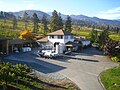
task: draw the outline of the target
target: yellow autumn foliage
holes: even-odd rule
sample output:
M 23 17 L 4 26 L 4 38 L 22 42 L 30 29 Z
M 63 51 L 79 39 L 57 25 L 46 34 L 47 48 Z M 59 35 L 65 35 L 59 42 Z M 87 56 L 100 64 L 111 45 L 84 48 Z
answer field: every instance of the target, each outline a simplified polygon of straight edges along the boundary
M 34 36 L 31 31 L 25 30 L 26 31 L 22 31 L 20 34 L 19 38 L 22 39 L 29 40 L 33 39 Z

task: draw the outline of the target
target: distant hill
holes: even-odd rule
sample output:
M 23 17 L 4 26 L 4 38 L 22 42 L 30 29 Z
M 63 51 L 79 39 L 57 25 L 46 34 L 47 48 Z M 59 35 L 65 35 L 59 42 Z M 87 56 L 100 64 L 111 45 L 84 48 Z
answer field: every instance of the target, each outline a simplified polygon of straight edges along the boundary
M 95 17 L 90 17 L 83 15 L 70 15 L 71 19 L 72 17 L 73 22 L 77 24 L 78 25 L 82 25 L 80 24 L 85 25 L 91 26 L 94 25 L 98 27 L 101 26 L 105 26 L 109 25 L 113 27 L 117 27 L 115 26 L 120 27 L 120 19 L 116 20 L 112 20 L 102 19 Z M 34 12 L 35 13 L 38 15 L 39 19 L 40 19 L 44 16 L 42 15 L 46 15 L 49 20 L 52 14 L 52 12 L 45 13 L 45 12 L 37 10 L 22 10 L 24 11 L 14 12 L 8 12 L 12 15 L 13 13 L 17 18 L 23 16 L 24 12 L 27 12 L 31 18 Z M 67 19 L 67 15 L 63 14 L 61 14 L 61 16 L 65 21 Z
M 22 10 L 24 11 L 15 12 L 11 12 L 17 17 L 22 17 L 25 11 L 31 18 L 33 14 L 36 13 L 39 19 L 40 19 L 44 16 L 42 15 L 46 15 L 46 16 L 49 20 L 50 17 L 51 16 L 46 13 L 41 11 L 35 10 Z
M 70 15 L 70 16 L 74 22 L 77 22 L 78 24 L 81 23 L 93 25 L 101 25 L 99 26 L 106 25 L 115 26 L 119 26 L 120 28 L 120 19 L 116 20 L 114 20 L 102 19 L 95 17 L 90 17 L 83 15 Z M 61 14 L 61 17 L 66 20 L 67 19 L 67 15 L 63 14 Z M 50 12 L 47 13 L 51 16 L 53 14 Z

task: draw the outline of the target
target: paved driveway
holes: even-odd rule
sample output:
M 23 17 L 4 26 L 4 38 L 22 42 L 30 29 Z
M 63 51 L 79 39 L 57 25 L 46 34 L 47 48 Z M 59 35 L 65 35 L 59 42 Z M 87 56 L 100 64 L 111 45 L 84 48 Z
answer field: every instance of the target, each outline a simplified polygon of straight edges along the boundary
M 117 64 L 111 61 L 101 53 L 94 48 L 87 48 L 89 49 L 84 49 L 84 50 L 80 52 L 74 53 L 70 56 L 65 56 L 54 59 L 56 60 L 50 59 L 48 59 L 40 58 L 32 54 L 32 52 L 28 53 L 16 54 L 8 57 L 6 58 L 11 59 L 17 62 L 19 61 L 20 62 L 26 63 L 26 62 L 35 69 L 47 75 L 48 74 L 50 74 L 57 73 L 58 77 L 60 77 L 62 78 L 58 73 L 63 75 L 67 77 L 71 80 L 83 90 L 103 90 L 103 89 L 98 80 L 98 77 L 101 72 L 109 68 L 111 68 L 117 66 Z

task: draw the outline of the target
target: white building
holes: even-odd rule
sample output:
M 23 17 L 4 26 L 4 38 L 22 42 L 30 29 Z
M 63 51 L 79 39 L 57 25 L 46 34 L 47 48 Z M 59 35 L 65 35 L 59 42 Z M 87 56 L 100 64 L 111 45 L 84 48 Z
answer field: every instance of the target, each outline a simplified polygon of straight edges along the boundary
M 48 34 L 48 40 L 54 44 L 58 43 L 61 44 L 65 44 L 70 41 L 72 41 L 73 43 L 74 39 L 74 35 L 71 33 L 64 30 L 59 30 Z
M 48 34 L 47 37 L 43 38 L 44 39 L 36 40 L 43 46 L 41 47 L 50 48 L 56 48 L 54 49 L 58 48 L 59 49 L 55 51 L 63 50 L 59 52 L 65 51 L 64 50 L 65 48 L 65 44 L 69 42 L 73 42 L 74 40 L 74 34 L 71 33 L 64 30 L 58 30 L 54 32 Z

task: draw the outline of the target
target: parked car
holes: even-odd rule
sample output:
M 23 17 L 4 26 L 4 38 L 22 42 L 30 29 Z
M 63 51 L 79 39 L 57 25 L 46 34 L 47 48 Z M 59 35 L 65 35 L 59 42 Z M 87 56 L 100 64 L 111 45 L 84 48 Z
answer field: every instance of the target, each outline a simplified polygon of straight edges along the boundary
M 37 56 L 42 57 L 49 58 L 53 58 L 57 56 L 58 56 L 58 54 L 51 50 L 41 50 L 43 51 L 38 51 Z

